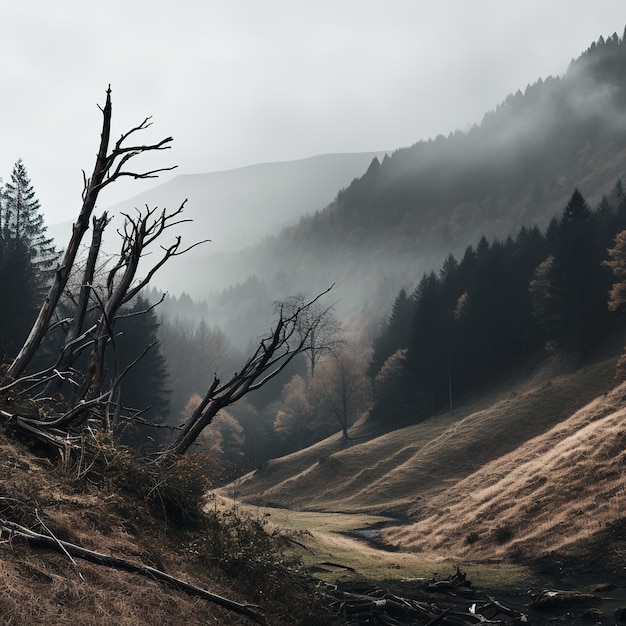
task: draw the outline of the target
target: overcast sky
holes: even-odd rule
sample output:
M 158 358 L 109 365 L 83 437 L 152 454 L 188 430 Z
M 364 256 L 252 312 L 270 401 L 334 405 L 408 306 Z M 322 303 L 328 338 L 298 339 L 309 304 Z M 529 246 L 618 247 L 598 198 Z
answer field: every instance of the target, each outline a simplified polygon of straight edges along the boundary
M 24 0 L 4 4 L 1 13 L 0 57 L 4 61 L 1 93 L 0 176 L 8 180 L 15 159 L 23 157 L 49 223 L 74 218 L 80 205 L 81 169 L 92 170 L 102 117 L 96 105 L 102 105 L 108 83 L 113 87 L 114 137 L 151 114 L 154 126 L 143 137 L 147 141 L 173 135 L 175 143 L 164 159 L 146 159 L 145 167 L 177 163 L 181 174 L 229 169 L 260 162 L 290 160 L 324 153 L 391 150 L 477 123 L 510 93 L 549 75 L 558 75 L 599 36 L 622 35 L 626 24 L 625 0 L 436 0 L 149 0 L 54 0 Z M 101 206 L 132 196 L 157 183 L 123 184 L 101 196 Z

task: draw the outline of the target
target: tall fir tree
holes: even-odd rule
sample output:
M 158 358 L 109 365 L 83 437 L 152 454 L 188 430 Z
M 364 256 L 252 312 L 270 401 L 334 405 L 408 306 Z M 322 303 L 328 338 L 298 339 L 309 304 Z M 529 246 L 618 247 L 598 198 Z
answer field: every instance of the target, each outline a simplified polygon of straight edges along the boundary
M 0 358 L 13 356 L 27 336 L 47 287 L 54 265 L 58 258 L 52 239 L 47 236 L 41 207 L 23 161 L 18 158 L 11 175 L 11 181 L 6 183 L 0 193 L 0 293 L 2 304 L 0 311 Z

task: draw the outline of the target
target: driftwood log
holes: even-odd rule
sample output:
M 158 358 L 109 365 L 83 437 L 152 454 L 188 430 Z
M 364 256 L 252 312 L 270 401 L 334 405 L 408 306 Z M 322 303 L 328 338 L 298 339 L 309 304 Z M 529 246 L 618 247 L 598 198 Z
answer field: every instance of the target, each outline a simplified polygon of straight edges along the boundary
M 25 542 L 30 546 L 52 550 L 66 555 L 74 562 L 72 556 L 100 565 L 141 575 L 191 595 L 199 597 L 239 614 L 247 617 L 257 624 L 268 626 L 265 618 L 261 615 L 257 606 L 248 604 L 242 604 L 203 589 L 149 566 L 93 551 L 59 539 L 52 535 L 48 536 L 31 530 L 19 524 L 0 518 L 0 535 L 3 539 L 20 540 Z

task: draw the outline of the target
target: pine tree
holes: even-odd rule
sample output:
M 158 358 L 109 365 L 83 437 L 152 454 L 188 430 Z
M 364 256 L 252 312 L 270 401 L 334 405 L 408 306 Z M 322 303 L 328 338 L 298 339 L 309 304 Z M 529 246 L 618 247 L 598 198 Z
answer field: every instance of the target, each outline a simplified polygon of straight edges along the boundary
M 58 257 L 51 238 L 47 237 L 41 206 L 22 160 L 18 159 L 13 168 L 11 179 L 3 188 L 0 195 L 0 293 L 2 304 L 0 315 L 0 357 L 13 356 L 24 340 L 35 318 L 54 265 Z
M 592 345 L 594 340 L 607 329 L 610 321 L 607 315 L 606 304 L 607 279 L 602 268 L 602 246 L 598 246 L 598 215 L 593 213 L 581 193 L 577 188 L 564 210 L 553 240 L 548 239 L 548 245 L 551 249 L 550 256 L 538 267 L 531 285 L 534 313 L 547 332 L 548 338 L 561 347 L 568 346 L 583 352 Z
M 46 283 L 51 270 L 59 255 L 54 246 L 52 238 L 47 237 L 41 206 L 35 192 L 22 159 L 18 159 L 14 166 L 11 176 L 11 182 L 5 184 L 2 195 L 2 220 L 3 234 L 11 240 L 23 242 L 27 245 L 32 265 L 38 280 L 42 283 Z
M 405 348 L 408 344 L 412 321 L 414 304 L 413 299 L 408 296 L 405 290 L 401 289 L 394 302 L 389 319 L 373 342 L 373 352 L 368 369 L 369 377 L 374 378 L 388 358 L 400 349 Z

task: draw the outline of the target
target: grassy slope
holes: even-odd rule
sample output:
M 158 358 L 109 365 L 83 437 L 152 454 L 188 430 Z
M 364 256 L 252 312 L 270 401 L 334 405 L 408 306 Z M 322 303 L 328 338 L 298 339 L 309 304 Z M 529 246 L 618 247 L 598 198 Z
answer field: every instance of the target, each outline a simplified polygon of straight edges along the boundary
M 622 431 L 626 391 L 620 387 L 613 391 L 614 354 L 610 349 L 604 356 L 575 369 L 553 357 L 528 375 L 507 381 L 487 395 L 466 403 L 453 415 L 448 414 L 342 448 L 340 438 L 334 436 L 306 450 L 274 461 L 228 488 L 228 492 L 249 503 L 309 511 L 359 513 L 394 516 L 409 524 L 385 531 L 384 538 L 398 549 L 418 552 L 429 561 L 442 556 L 482 559 L 511 554 L 537 556 L 587 538 L 624 516 L 621 471 L 626 438 Z
M 34 530 L 106 554 L 160 569 L 171 575 L 240 603 L 258 604 L 271 626 L 300 624 L 300 609 L 307 625 L 314 623 L 307 612 L 313 605 L 314 593 L 295 575 L 282 580 L 269 565 L 264 580 L 249 580 L 248 571 L 229 574 L 213 560 L 206 544 L 224 539 L 211 524 L 208 530 L 181 530 L 178 524 L 164 522 L 154 517 L 140 497 L 132 495 L 111 480 L 98 481 L 77 477 L 78 473 L 97 475 L 85 465 L 64 468 L 34 455 L 22 445 L 0 434 L 0 517 Z M 135 626 L 160 624 L 247 625 L 253 623 L 248 619 L 205 600 L 187 595 L 142 576 L 93 564 L 3 537 L 0 543 L 0 612 L 2 625 L 32 626 L 44 624 L 93 626 L 113 623 L 119 626 Z M 298 609 L 285 600 L 284 585 L 289 585 L 290 595 Z M 251 528 L 242 526 L 242 533 Z
M 180 616 L 195 624 L 193 614 L 198 611 L 207 624 L 218 624 L 226 613 L 136 576 L 83 562 L 73 565 L 67 557 L 44 550 L 35 550 L 16 542 L 3 542 L 0 546 L 0 610 L 5 624 L 99 624 L 115 622 L 120 625 L 166 623 Z M 150 520 L 131 500 L 114 493 L 80 488 L 46 461 L 34 457 L 20 445 L 2 438 L 0 442 L 1 514 L 5 518 L 42 532 L 40 517 L 58 538 L 95 550 L 166 569 L 170 573 L 228 591 L 219 582 L 199 579 L 185 558 L 185 550 L 171 551 L 165 536 L 165 528 Z
M 387 539 L 395 544 L 414 551 L 445 551 L 454 557 L 486 558 L 512 554 L 519 556 L 537 557 L 589 540 L 612 524 L 620 523 L 626 516 L 626 480 L 624 474 L 626 461 L 626 382 L 609 393 L 596 399 L 545 433 L 530 440 L 514 451 L 486 464 L 477 471 L 429 500 L 418 523 L 389 532 Z

